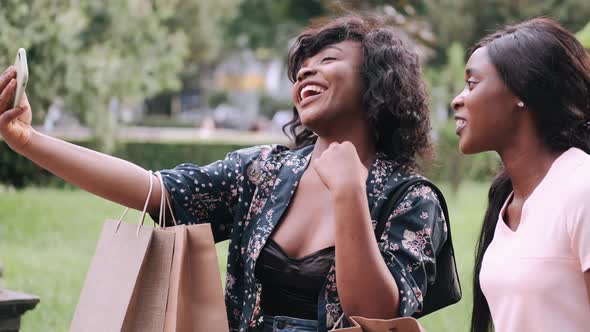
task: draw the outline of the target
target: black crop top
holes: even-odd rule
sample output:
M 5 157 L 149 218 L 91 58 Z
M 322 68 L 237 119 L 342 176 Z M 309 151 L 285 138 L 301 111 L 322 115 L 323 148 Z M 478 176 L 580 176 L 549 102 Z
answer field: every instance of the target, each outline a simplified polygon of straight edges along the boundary
M 335 247 L 325 248 L 298 259 L 290 258 L 275 241 L 269 238 L 258 259 L 256 265 L 255 275 L 262 285 L 261 306 L 265 315 L 276 316 L 286 316 L 305 319 L 317 320 L 318 298 L 335 256 Z

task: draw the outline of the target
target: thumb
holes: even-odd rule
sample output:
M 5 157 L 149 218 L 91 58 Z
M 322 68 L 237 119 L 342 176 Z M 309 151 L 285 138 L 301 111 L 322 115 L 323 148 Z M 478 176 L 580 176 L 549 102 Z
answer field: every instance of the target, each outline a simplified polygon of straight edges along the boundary
M 26 109 L 27 108 L 21 107 L 16 107 L 18 108 L 11 109 L 5 112 L 1 115 L 0 116 L 0 125 L 2 126 L 6 126 L 17 118 L 21 115 L 25 113 Z
M 321 166 L 321 162 L 318 162 L 319 157 L 318 159 L 315 159 L 311 160 L 311 165 L 314 169 L 315 171 L 316 169 L 316 172 L 320 170 Z
M 326 180 L 324 172 L 324 168 L 321 162 L 317 159 L 311 161 L 312 165 L 311 165 L 321 181 L 325 184 Z

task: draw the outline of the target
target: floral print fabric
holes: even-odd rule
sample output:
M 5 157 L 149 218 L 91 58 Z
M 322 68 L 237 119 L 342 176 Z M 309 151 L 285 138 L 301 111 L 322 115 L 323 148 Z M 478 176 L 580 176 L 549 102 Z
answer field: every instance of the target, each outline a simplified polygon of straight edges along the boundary
M 246 331 L 261 326 L 263 313 L 260 304 L 261 287 L 254 275 L 256 261 L 263 247 L 288 206 L 300 179 L 309 162 L 313 146 L 295 150 L 277 145 L 248 148 L 230 153 L 225 159 L 201 167 L 189 164 L 182 164 L 171 170 L 161 171 L 165 185 L 172 199 L 175 216 L 180 223 L 210 223 L 216 241 L 229 240 L 225 297 L 231 331 Z M 424 292 L 435 277 L 435 256 L 447 239 L 447 231 L 443 213 L 438 199 L 432 189 L 424 184 L 417 184 L 408 189 L 400 204 L 391 211 L 383 233 L 378 240 L 380 251 L 400 290 L 400 316 L 409 316 L 421 309 Z M 397 166 L 382 155 L 378 155 L 369 172 L 367 183 L 367 195 L 374 228 L 380 210 L 400 182 L 420 175 L 400 173 Z M 333 264 L 318 300 L 318 319 L 319 331 L 325 331 L 331 328 L 342 313 L 336 285 L 335 264 Z

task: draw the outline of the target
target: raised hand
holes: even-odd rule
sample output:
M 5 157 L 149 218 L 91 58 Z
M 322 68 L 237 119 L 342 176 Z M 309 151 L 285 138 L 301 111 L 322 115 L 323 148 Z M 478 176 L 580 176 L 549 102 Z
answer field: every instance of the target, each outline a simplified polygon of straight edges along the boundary
M 19 152 L 26 147 L 31 140 L 32 130 L 31 123 L 32 115 L 29 103 L 25 93 L 21 107 L 12 109 L 16 88 L 16 69 L 11 66 L 0 75 L 0 134 L 7 144 L 15 151 Z
M 358 190 L 364 191 L 368 171 L 359 158 L 355 146 L 349 142 L 343 142 L 341 143 L 332 143 L 321 155 L 321 156 L 313 161 L 312 165 L 323 183 L 332 194 L 336 194 Z

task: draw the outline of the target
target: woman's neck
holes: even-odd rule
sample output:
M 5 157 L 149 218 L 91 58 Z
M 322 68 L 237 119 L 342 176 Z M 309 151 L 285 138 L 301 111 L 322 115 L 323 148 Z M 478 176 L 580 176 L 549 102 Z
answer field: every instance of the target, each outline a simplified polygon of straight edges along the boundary
M 507 172 L 511 180 L 514 192 L 514 199 L 523 202 L 530 196 L 546 175 L 554 162 L 561 153 L 549 150 L 540 140 L 528 140 L 507 148 L 499 153 Z
M 375 158 L 376 150 L 375 152 L 374 144 L 371 140 L 366 130 L 357 130 L 350 128 L 352 129 L 339 135 L 319 136 L 315 144 L 312 154 L 312 159 L 318 158 L 324 151 L 328 149 L 329 145 L 333 143 L 341 143 L 345 141 L 349 141 L 353 144 L 362 163 L 369 169 Z

